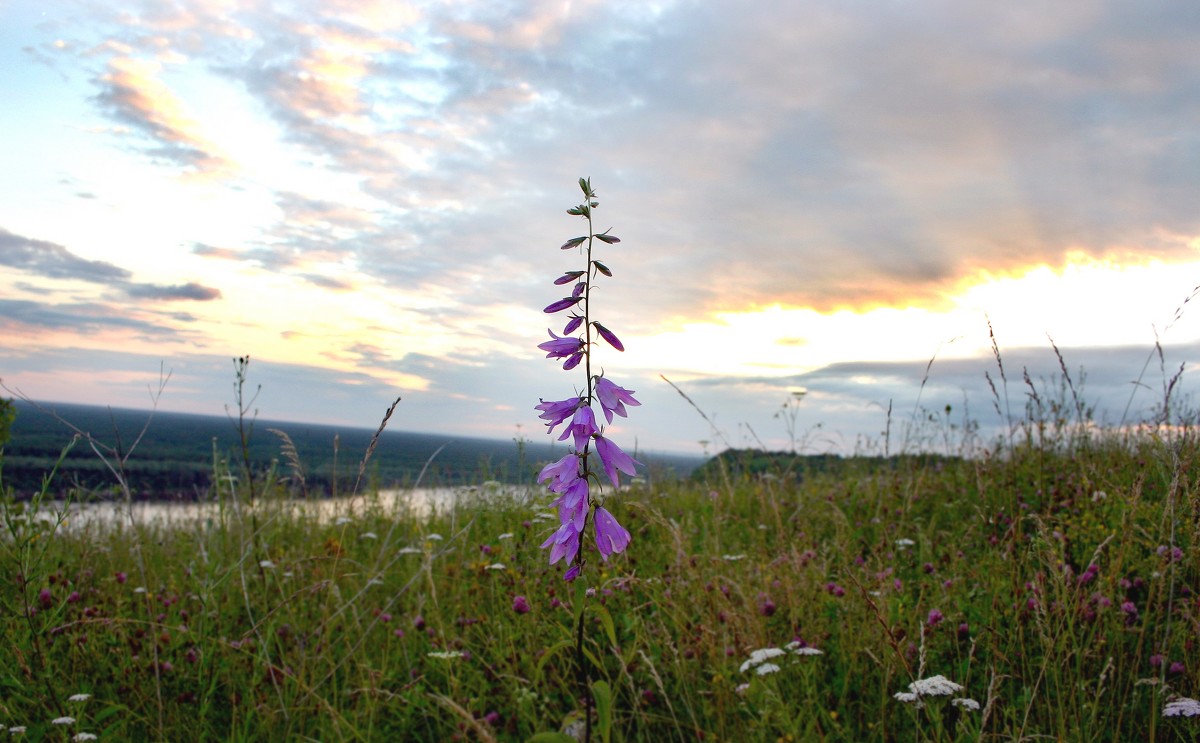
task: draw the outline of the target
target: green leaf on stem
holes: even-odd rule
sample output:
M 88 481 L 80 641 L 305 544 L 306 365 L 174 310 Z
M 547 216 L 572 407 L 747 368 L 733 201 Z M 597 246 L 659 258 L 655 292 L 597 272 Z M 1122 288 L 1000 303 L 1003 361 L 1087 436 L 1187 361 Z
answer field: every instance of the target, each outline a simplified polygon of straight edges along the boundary
M 579 237 L 575 237 L 568 240 L 559 248 L 563 250 L 579 246 L 588 239 L 585 235 Z
M 597 719 L 601 740 L 605 743 L 610 743 L 612 724 L 612 692 L 607 682 L 603 680 L 597 680 L 591 686 L 597 712 Z
M 595 234 L 596 239 L 598 239 L 608 244 L 612 244 L 619 243 L 620 239 L 614 236 L 608 235 L 607 233 Z

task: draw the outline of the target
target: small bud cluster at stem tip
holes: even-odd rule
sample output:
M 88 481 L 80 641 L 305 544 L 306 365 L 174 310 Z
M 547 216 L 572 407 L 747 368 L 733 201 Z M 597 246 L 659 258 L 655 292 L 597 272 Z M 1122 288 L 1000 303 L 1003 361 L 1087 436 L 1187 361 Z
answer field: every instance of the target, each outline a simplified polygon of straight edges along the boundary
M 593 411 L 593 402 L 597 402 L 609 425 L 615 416 L 627 417 L 626 406 L 640 406 L 630 390 L 621 387 L 602 374 L 592 375 L 592 353 L 599 339 L 617 351 L 625 351 L 621 340 L 608 328 L 592 319 L 590 300 L 592 285 L 598 276 L 612 277 L 609 267 L 592 256 L 596 240 L 609 246 L 621 242 L 615 235 L 592 232 L 592 213 L 599 205 L 588 179 L 578 181 L 586 200 L 566 213 L 586 219 L 588 234 L 568 239 L 560 249 L 578 248 L 584 260 L 584 269 L 567 271 L 553 281 L 556 286 L 572 285 L 570 295 L 549 304 L 544 310 L 548 315 L 571 310 L 560 336 L 548 328 L 551 340 L 539 344 L 547 358 L 563 359 L 563 369 L 569 371 L 583 363 L 586 382 L 585 391 L 563 400 L 541 402 L 536 407 L 550 434 L 563 424 L 560 441 L 570 439 L 570 451 L 565 457 L 542 468 L 537 482 L 547 482 L 549 491 L 557 496 L 552 504 L 557 509 L 560 526 L 541 546 L 548 550 L 551 565 L 563 559 L 569 567 L 563 577 L 569 582 L 578 576 L 585 565 L 581 545 L 586 542 L 587 526 L 592 525 L 593 544 L 603 560 L 626 549 L 632 536 L 592 493 L 593 482 L 599 490 L 601 479 L 588 465 L 591 452 L 599 456 L 603 471 L 614 488 L 620 487 L 620 472 L 633 477 L 639 463 L 606 436 Z

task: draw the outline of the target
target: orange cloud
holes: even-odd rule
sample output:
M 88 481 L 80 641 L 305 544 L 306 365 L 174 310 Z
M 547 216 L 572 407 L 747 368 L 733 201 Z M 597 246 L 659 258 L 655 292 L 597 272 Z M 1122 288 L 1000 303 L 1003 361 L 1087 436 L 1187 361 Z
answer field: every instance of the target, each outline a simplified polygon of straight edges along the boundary
M 233 167 L 201 133 L 198 125 L 175 94 L 159 77 L 162 71 L 161 63 L 120 56 L 109 60 L 107 73 L 100 78 L 103 89 L 97 98 L 108 107 L 113 116 L 134 130 L 152 138 L 159 145 L 149 150 L 150 154 L 176 162 L 193 174 L 210 175 L 226 173 Z

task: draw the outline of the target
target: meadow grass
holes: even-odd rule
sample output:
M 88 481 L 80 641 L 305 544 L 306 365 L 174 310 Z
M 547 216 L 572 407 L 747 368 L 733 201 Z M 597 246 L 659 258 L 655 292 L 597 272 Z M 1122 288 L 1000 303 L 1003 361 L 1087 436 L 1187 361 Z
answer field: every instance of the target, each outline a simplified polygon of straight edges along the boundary
M 1105 431 L 1084 424 L 1068 403 L 1033 412 L 1001 442 L 968 458 L 849 459 L 829 472 L 726 473 L 710 482 L 644 481 L 608 498 L 608 507 L 633 531 L 633 548 L 605 564 L 591 557 L 591 596 L 578 597 L 538 546 L 558 524 L 547 495 L 502 499 L 466 496 L 432 513 L 359 496 L 333 521 L 285 507 L 286 484 L 259 476 L 253 493 L 218 462 L 215 515 L 189 528 L 128 521 L 107 527 L 33 518 L 39 503 L 4 503 L 0 695 L 0 724 L 16 738 L 66 740 L 83 733 L 110 740 L 528 740 L 586 709 L 576 684 L 574 606 L 587 602 L 586 656 L 611 693 L 611 730 L 595 729 L 594 738 L 622 741 L 1195 740 L 1200 718 L 1162 716 L 1168 701 L 1197 694 L 1199 500 L 1194 474 L 1200 443 L 1192 426 L 1171 424 Z M 937 675 L 962 686 L 959 703 L 937 695 L 902 696 Z

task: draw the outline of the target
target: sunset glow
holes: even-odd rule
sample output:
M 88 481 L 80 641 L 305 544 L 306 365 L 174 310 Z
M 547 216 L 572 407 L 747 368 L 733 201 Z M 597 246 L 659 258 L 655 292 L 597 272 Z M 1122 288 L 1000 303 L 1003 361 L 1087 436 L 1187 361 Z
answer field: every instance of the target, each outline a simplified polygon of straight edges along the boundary
M 604 202 L 598 218 L 624 240 L 603 254 L 621 281 L 601 286 L 607 320 L 629 350 L 601 361 L 663 415 L 628 432 L 649 447 L 694 452 L 707 427 L 659 377 L 684 385 L 727 426 L 749 421 L 777 445 L 771 415 L 792 389 L 806 389 L 804 423 L 853 435 L 879 430 L 872 418 L 888 400 L 954 401 L 979 393 L 996 344 L 1040 374 L 1056 373 L 1052 341 L 1069 364 L 1086 366 L 1098 401 L 1120 408 L 1156 341 L 1172 368 L 1200 357 L 1200 321 L 1188 305 L 1200 277 L 1200 168 L 1197 163 L 1200 63 L 1190 51 L 1200 36 L 1196 15 L 1107 3 L 1027 17 L 1007 6 L 981 3 L 837 4 L 533 3 L 501 7 L 454 3 L 301 3 L 287 9 L 199 0 L 174 4 L 8 3 L 0 12 L 4 153 L 0 158 L 0 379 L 35 399 L 141 406 L 161 367 L 173 372 L 162 403 L 166 409 L 219 414 L 228 400 L 231 357 L 249 353 L 265 387 L 264 416 L 372 427 L 386 402 L 403 394 L 400 428 L 508 438 L 517 425 L 536 430 L 532 406 L 555 369 L 537 351 L 557 289 L 544 279 L 565 264 L 556 246 L 577 227 L 563 214 L 579 175 L 590 175 Z

